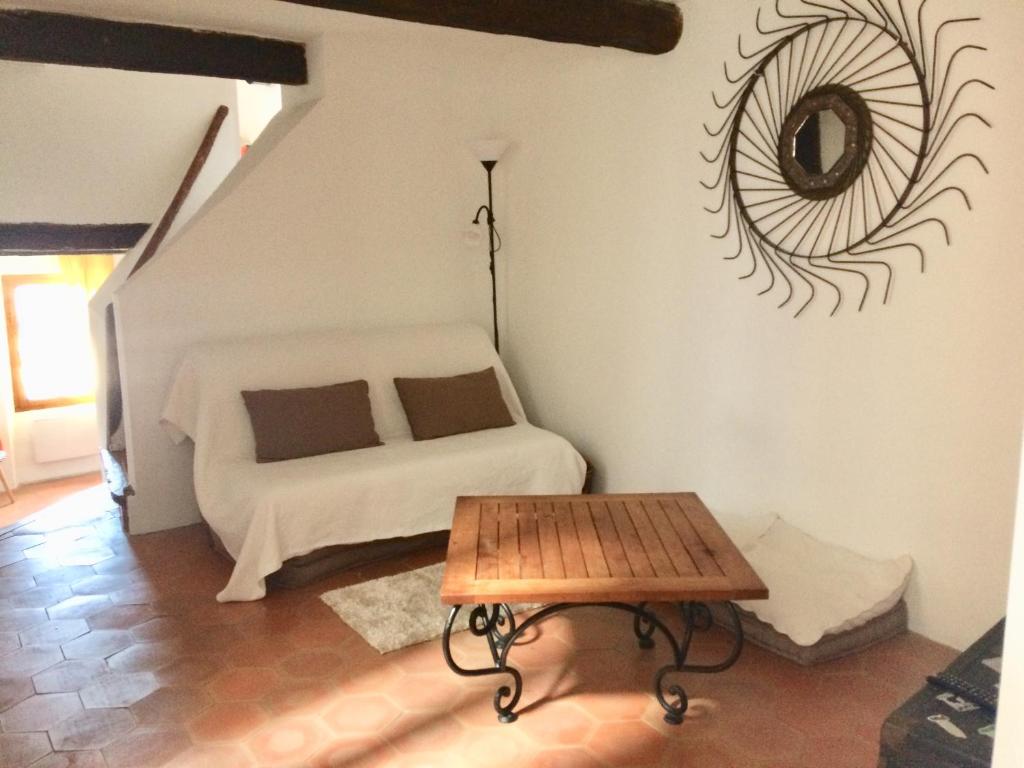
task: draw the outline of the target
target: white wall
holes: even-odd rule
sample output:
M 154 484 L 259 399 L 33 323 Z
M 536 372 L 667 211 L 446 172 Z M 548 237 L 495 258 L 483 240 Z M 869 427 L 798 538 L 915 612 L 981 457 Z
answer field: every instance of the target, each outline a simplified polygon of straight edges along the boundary
M 181 179 L 218 104 L 235 105 L 235 81 L 206 78 L 0 61 L 0 178 L 0 221 L 81 223 L 154 222 L 162 214 Z M 232 131 L 237 136 L 237 118 Z
M 99 364 L 96 413 L 101 445 L 106 445 L 107 413 L 106 391 L 108 385 L 105 361 L 107 357 L 106 318 L 107 308 L 114 300 L 115 291 L 125 283 L 148 244 L 164 213 L 171 202 L 208 129 L 213 116 L 225 96 L 234 99 L 238 95 L 237 82 L 217 81 L 214 103 L 207 100 L 202 104 L 205 111 L 190 114 L 190 124 L 181 130 L 191 143 L 190 152 L 175 176 L 167 178 L 159 213 L 149 229 L 130 251 L 121 258 L 112 274 L 90 301 L 90 320 L 93 343 Z M 240 156 L 239 111 L 235 102 L 230 100 L 224 103 L 230 110 L 188 195 L 182 203 L 165 236 L 163 247 L 168 246 L 215 193 L 238 162 Z M 208 88 L 208 80 L 199 78 L 180 78 L 200 83 Z M 159 258 L 164 251 L 160 250 L 152 258 Z
M 1009 594 L 1007 624 L 1004 637 L 1003 662 L 1000 685 L 999 707 L 993 765 L 997 768 L 1018 768 L 1024 764 L 1024 734 L 1018 726 L 1024 721 L 1024 461 L 1022 461 L 1017 497 L 1017 507 Z
M 267 130 L 272 136 L 286 131 L 270 152 L 261 151 L 265 133 L 225 183 L 231 194 L 218 195 L 160 256 L 116 292 L 126 396 L 130 410 L 128 429 L 131 480 L 137 494 L 130 504 L 131 529 L 137 533 L 198 520 L 191 484 L 189 447 L 173 447 L 158 425 L 159 414 L 184 347 L 197 340 L 329 326 L 369 326 L 464 320 L 487 324 L 490 296 L 484 247 L 466 249 L 461 236 L 485 194 L 485 174 L 462 142 L 494 132 L 493 118 L 487 108 L 490 84 L 498 73 L 489 62 L 493 38 L 410 26 L 397 34 L 325 39 L 310 61 L 325 60 L 330 71 L 320 77 L 321 100 L 297 117 L 282 112 Z
M 464 138 L 504 134 L 515 143 L 496 171 L 496 212 L 506 247 L 499 257 L 505 330 L 503 351 L 534 420 L 567 435 L 596 462 L 601 485 L 608 490 L 697 489 L 714 510 L 734 513 L 776 511 L 821 537 L 878 557 L 909 552 L 918 564 L 909 594 L 913 627 L 938 640 L 965 647 L 1000 616 L 1005 603 L 1024 380 L 1016 211 L 1004 196 L 1024 173 L 1015 127 L 1023 121 L 1024 88 L 1015 76 L 1016 40 L 1024 29 L 1024 7 L 1009 3 L 978 5 L 986 19 L 977 36 L 994 47 L 991 55 L 964 59 L 1000 87 L 983 105 L 996 130 L 962 134 L 990 160 L 992 178 L 964 171 L 977 210 L 968 216 L 954 205 L 939 212 L 953 224 L 954 248 L 929 240 L 929 273 L 899 268 L 892 303 L 830 318 L 821 303 L 796 321 L 738 278 L 743 266 L 721 261 L 730 250 L 709 237 L 721 224 L 700 209 L 710 201 L 697 182 L 708 173 L 697 151 L 710 148 L 700 122 L 721 119 L 709 96 L 735 46 L 738 23 L 753 29 L 752 4 L 733 1 L 684 4 L 687 28 L 677 52 L 660 57 L 391 24 L 386 34 L 328 38 L 310 58 L 323 64 L 319 101 L 259 163 L 238 166 L 237 182 L 117 297 L 125 326 L 135 447 L 133 528 L 144 531 L 197 520 L 189 482 L 189 449 L 171 447 L 156 423 L 182 348 L 194 340 L 330 325 L 375 325 L 468 318 L 488 326 L 488 285 L 483 248 L 466 249 L 460 235 L 483 195 L 483 174 L 460 146 Z M 935 16 L 975 3 L 931 3 Z
M 0 179 L 0 222 L 91 223 L 156 222 L 168 205 L 218 105 L 225 103 L 234 111 L 235 81 L 2 61 L 0 65 Z M 94 418 L 95 406 L 87 405 L 14 414 L 7 352 L 0 349 L 0 400 L 5 404 L 0 415 L 0 429 L 11 452 L 11 472 L 19 483 L 35 482 L 99 469 L 98 456 L 41 464 L 33 461 L 32 428 L 37 419 L 66 418 L 77 420 Z M 226 129 L 235 146 L 215 155 L 198 187 L 208 196 L 238 158 L 237 116 L 230 115 Z M 57 267 L 43 259 L 3 258 L 2 272 L 46 272 Z
M 738 278 L 747 265 L 722 261 L 733 249 L 710 238 L 723 224 L 700 209 L 713 203 L 697 182 L 709 174 L 697 151 L 713 151 L 700 123 L 723 119 L 711 102 L 711 87 L 723 84 L 723 57 L 735 68 L 736 31 L 753 29 L 753 3 L 684 3 L 686 27 L 679 49 L 664 58 L 636 57 L 626 53 L 524 43 L 506 58 L 509 87 L 502 92 L 502 129 L 518 146 L 498 168 L 510 198 L 504 209 L 509 323 L 505 358 L 530 410 L 541 423 L 568 436 L 597 463 L 600 487 L 611 491 L 696 489 L 714 511 L 733 513 L 777 512 L 816 535 L 879 558 L 909 552 L 917 564 L 909 596 L 912 627 L 933 638 L 963 648 L 1003 615 L 1005 601 L 1024 388 L 1024 272 L 1019 264 L 1019 200 L 1007 197 L 1024 173 L 1018 127 L 1024 120 L 1024 94 L 1015 60 L 1024 28 L 1024 6 L 1013 3 L 945 3 L 945 11 L 986 17 L 975 37 L 994 49 L 987 57 L 968 54 L 957 65 L 993 80 L 1000 90 L 981 104 L 995 130 L 964 132 L 961 138 L 990 162 L 992 177 L 966 169 L 957 179 L 969 188 L 976 210 L 968 215 L 954 205 L 939 212 L 952 224 L 954 248 L 928 240 L 929 270 L 922 276 L 911 265 L 898 269 L 892 303 L 882 308 L 874 297 L 862 313 L 847 310 L 830 319 L 828 302 L 818 303 L 797 320 Z M 942 6 L 931 3 L 928 18 L 942 18 Z

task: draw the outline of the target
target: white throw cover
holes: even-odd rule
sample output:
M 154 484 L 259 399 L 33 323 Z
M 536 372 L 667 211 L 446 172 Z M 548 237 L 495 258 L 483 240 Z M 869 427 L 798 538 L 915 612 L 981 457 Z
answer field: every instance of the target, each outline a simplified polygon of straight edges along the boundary
M 470 324 L 368 331 L 335 331 L 206 344 L 191 348 L 181 365 L 162 416 L 163 426 L 177 443 L 191 437 L 195 445 L 194 482 L 201 513 L 237 562 L 228 584 L 217 597 L 220 602 L 261 599 L 265 594 L 265 577 L 278 569 L 285 560 L 326 546 L 408 536 L 449 528 L 457 495 L 578 493 L 586 473 L 584 460 L 565 439 L 529 424 L 507 373 L 484 331 Z M 311 387 L 367 379 L 375 424 L 384 446 L 267 464 L 256 464 L 253 431 L 240 394 L 242 390 Z M 414 442 L 393 382 L 394 377 L 440 377 L 481 370 L 493 366 L 516 426 Z

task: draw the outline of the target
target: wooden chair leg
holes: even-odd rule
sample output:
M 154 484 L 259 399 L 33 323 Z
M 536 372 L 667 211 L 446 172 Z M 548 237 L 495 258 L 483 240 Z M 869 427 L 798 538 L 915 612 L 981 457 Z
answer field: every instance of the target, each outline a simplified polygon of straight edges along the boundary
M 9 484 L 2 466 L 0 466 L 0 482 L 2 482 L 4 490 L 11 504 L 15 503 L 15 498 Z

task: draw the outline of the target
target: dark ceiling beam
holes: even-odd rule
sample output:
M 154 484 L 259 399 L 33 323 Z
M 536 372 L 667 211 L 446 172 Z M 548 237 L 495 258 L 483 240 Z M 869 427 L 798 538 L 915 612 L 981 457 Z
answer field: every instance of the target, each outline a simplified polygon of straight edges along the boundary
M 294 85 L 306 84 L 308 78 L 304 46 L 300 43 L 266 38 L 153 24 L 120 22 L 90 17 L 23 10 L 0 10 L 0 59 L 163 73 L 205 76 Z
M 672 51 L 680 40 L 683 24 L 681 11 L 675 3 L 662 0 L 283 0 L 303 5 L 434 25 L 533 38 L 548 41 L 614 47 L 647 54 L 660 54 Z
M 110 224 L 0 223 L 0 255 L 38 255 L 123 252 L 131 249 L 147 231 L 150 225 L 144 223 Z

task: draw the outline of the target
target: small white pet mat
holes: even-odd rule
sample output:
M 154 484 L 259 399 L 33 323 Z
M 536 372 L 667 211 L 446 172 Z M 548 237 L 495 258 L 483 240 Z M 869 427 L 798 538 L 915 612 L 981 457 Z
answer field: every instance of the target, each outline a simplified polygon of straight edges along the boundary
M 444 568 L 444 562 L 415 570 L 333 590 L 321 595 L 321 599 L 349 626 L 363 637 L 370 645 L 383 654 L 440 637 L 451 606 L 441 604 L 439 597 Z M 470 610 L 466 608 L 457 616 L 453 631 L 467 630 Z M 535 605 L 511 605 L 513 612 L 518 613 L 536 607 Z
M 779 519 L 758 538 L 742 550 L 745 556 L 769 588 L 769 600 L 738 602 L 740 606 L 800 646 L 812 646 L 828 635 L 833 635 L 857 628 L 888 612 L 898 604 L 908 584 L 912 568 L 912 559 L 906 555 L 890 560 L 873 560 L 836 545 L 824 543 Z

